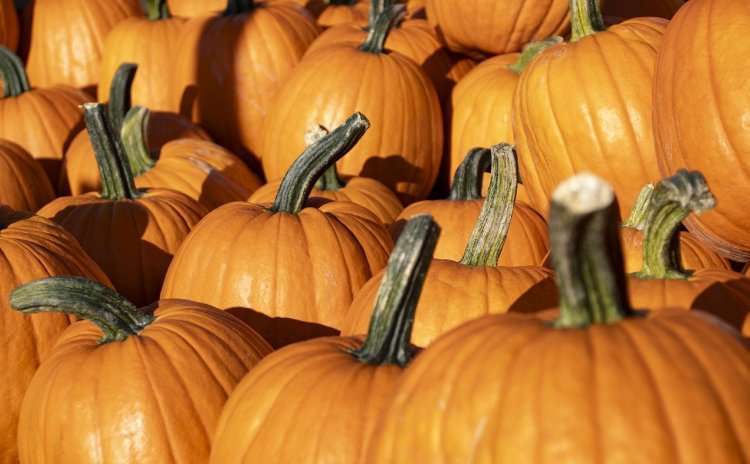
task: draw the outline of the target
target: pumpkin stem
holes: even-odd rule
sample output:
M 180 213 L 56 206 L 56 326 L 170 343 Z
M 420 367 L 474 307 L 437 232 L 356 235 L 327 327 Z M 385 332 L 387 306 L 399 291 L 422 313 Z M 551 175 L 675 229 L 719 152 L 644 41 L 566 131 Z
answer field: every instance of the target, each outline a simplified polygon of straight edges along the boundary
M 167 0 L 141 0 L 142 7 L 148 19 L 152 21 L 167 19 L 172 18 L 167 4 Z
M 322 175 L 315 184 L 315 188 L 319 190 L 330 191 L 337 191 L 345 186 L 339 177 L 335 163 L 333 163 Z M 308 147 L 330 133 L 326 128 L 320 125 L 316 125 L 305 133 L 305 145 Z
M 82 277 L 67 277 L 57 276 L 34 281 L 16 288 L 10 295 L 10 304 L 16 310 L 26 314 L 53 312 L 60 312 L 87 320 L 97 325 L 104 333 L 99 343 L 106 343 L 125 340 L 130 336 L 137 335 L 154 320 L 154 316 L 148 312 L 142 311 L 115 291 L 96 282 Z
M 410 342 L 415 314 L 421 292 L 440 232 L 440 228 L 429 215 L 418 215 L 407 222 L 390 256 L 377 296 L 367 336 L 361 348 L 351 352 L 359 361 L 368 364 L 395 364 L 403 367 L 410 361 L 415 352 Z
M 472 148 L 456 170 L 448 199 L 457 201 L 466 200 L 476 200 L 481 199 L 481 192 L 484 173 L 491 169 L 492 159 L 491 150 L 487 148 Z
M 641 231 L 644 229 L 654 188 L 654 184 L 647 184 L 640 191 L 635 204 L 628 217 L 623 223 L 623 227 L 632 228 Z
M 16 97 L 30 90 L 30 86 L 26 72 L 22 62 L 18 56 L 6 47 L 0 45 L 0 74 L 4 83 L 4 92 L 3 97 Z
M 144 107 L 136 106 L 129 110 L 122 125 L 120 132 L 125 153 L 132 175 L 136 177 L 141 175 L 149 171 L 154 167 L 155 163 L 150 154 L 146 136 L 150 119 L 150 110 Z
M 633 314 L 628 297 L 619 232 L 618 210 L 611 186 L 598 177 L 584 173 L 573 177 L 560 184 L 553 194 L 549 217 L 549 224 L 553 267 L 556 272 L 556 280 L 560 295 L 560 315 L 554 325 L 560 328 L 580 328 L 595 324 L 612 324 Z
M 391 7 L 393 0 L 371 0 L 370 5 L 370 10 L 368 16 L 368 30 L 373 28 L 376 23 L 378 18 L 382 12 Z
M 504 244 L 509 229 L 515 203 L 518 181 L 518 168 L 515 150 L 512 145 L 506 144 L 494 145 L 490 150 L 491 166 L 491 179 L 487 196 L 484 202 L 481 212 L 470 237 L 463 256 L 460 262 L 465 265 L 472 266 L 496 266 Z
M 636 276 L 648 279 L 686 279 L 691 275 L 681 266 L 678 230 L 683 220 L 691 213 L 699 214 L 715 207 L 716 201 L 702 173 L 695 171 L 680 170 L 676 174 L 657 183 L 651 196 L 644 225 L 643 268 Z
M 357 112 L 352 115 L 340 126 L 307 147 L 287 171 L 281 183 L 271 210 L 275 212 L 285 212 L 291 214 L 295 214 L 301 211 L 319 177 L 332 165 L 352 149 L 370 126 L 369 120 L 361 113 Z
M 601 0 L 570 0 L 571 29 L 572 29 L 570 42 L 575 42 L 587 36 L 606 30 L 606 28 L 599 4 Z
M 379 54 L 384 52 L 384 47 L 386 39 L 394 26 L 402 19 L 405 14 L 405 5 L 400 4 L 398 5 L 391 5 L 380 13 L 374 23 L 369 29 L 367 37 L 364 42 L 359 49 L 365 52 Z
M 224 12 L 224 16 L 229 16 L 241 14 L 249 12 L 255 8 L 255 4 L 254 0 L 228 0 L 227 6 Z
M 115 132 L 119 133 L 122 127 L 124 119 L 131 106 L 132 85 L 138 66 L 133 63 L 123 63 L 118 68 L 111 83 L 109 97 L 109 101 L 107 105 L 109 119 Z
M 560 36 L 553 36 L 542 40 L 529 43 L 524 47 L 521 54 L 516 62 L 507 67 L 516 74 L 521 74 L 525 68 L 535 57 L 548 48 L 554 45 L 562 43 L 565 40 Z
M 83 107 L 86 126 L 94 151 L 102 182 L 101 197 L 110 200 L 133 199 L 140 197 L 141 193 L 135 188 L 130 167 L 125 160 L 124 151 L 120 137 L 116 134 L 111 126 L 106 114 L 105 105 L 98 103 L 85 103 Z

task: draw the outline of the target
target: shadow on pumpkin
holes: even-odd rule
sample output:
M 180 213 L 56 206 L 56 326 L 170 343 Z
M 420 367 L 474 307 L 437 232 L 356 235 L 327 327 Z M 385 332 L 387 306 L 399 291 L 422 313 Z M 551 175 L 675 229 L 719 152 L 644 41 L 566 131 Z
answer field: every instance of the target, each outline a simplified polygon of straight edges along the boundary
M 392 155 L 385 157 L 370 157 L 364 164 L 359 175 L 365 177 L 376 179 L 395 192 L 398 184 L 414 184 L 422 182 L 425 176 L 424 170 L 406 160 L 400 155 Z M 408 205 L 418 200 L 414 195 L 403 193 L 397 193 L 400 199 L 404 205 Z
M 553 309 L 559 307 L 559 298 L 556 284 L 553 279 L 545 279 L 532 287 L 513 303 L 508 310 L 508 312 L 531 314 Z
M 738 278 L 712 284 L 694 298 L 692 307 L 708 311 L 733 327 L 740 329 L 745 336 L 750 336 L 750 280 L 743 278 Z
M 247 201 L 253 192 L 233 180 L 225 174 L 226 168 L 224 171 L 212 168 L 201 185 L 200 189 L 200 193 L 197 201 L 211 210 L 215 209 L 224 204 L 235 201 Z
M 249 308 L 237 307 L 224 309 L 231 314 L 237 317 L 250 326 L 266 339 L 270 343 L 275 350 L 290 344 L 315 338 L 330 336 L 336 336 L 340 334 L 340 330 L 319 324 L 288 318 L 276 317 L 272 317 Z

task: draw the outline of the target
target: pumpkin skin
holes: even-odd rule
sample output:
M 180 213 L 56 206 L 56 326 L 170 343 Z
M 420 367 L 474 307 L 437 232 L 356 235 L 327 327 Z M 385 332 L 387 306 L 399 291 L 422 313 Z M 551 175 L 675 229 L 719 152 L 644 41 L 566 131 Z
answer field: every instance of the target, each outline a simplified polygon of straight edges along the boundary
M 427 0 L 426 5 L 427 18 L 452 50 L 472 56 L 497 55 L 520 51 L 525 44 L 555 35 L 561 35 L 569 29 L 568 0 L 543 0 L 531 2 L 520 0 L 505 1 L 502 8 L 497 8 L 497 2 L 490 0 L 478 0 L 467 2 L 458 2 L 451 0 Z
M 745 154 L 750 150 L 750 127 L 747 123 L 747 109 L 750 105 L 750 84 L 744 77 L 744 59 L 750 51 L 750 46 L 744 38 L 750 31 L 750 10 L 746 2 L 714 0 L 691 0 L 684 5 L 669 26 L 660 53 L 654 81 L 654 122 L 660 171 L 666 175 L 679 168 L 687 168 L 703 172 L 719 201 L 715 210 L 686 221 L 685 226 L 701 240 L 723 256 L 742 262 L 750 260 L 750 222 L 743 199 L 748 194 Z M 706 59 L 721 56 L 721 60 Z M 696 103 L 701 110 L 695 112 Z
M 562 180 L 580 171 L 589 171 L 606 179 L 615 186 L 623 218 L 631 211 L 633 201 L 643 185 L 660 178 L 656 158 L 651 120 L 652 102 L 651 90 L 657 51 L 668 21 L 654 18 L 642 18 L 627 21 L 583 38 L 576 42 L 554 46 L 541 53 L 524 71 L 518 84 L 513 103 L 513 129 L 521 166 L 521 175 L 532 205 L 541 212 L 546 213 L 551 192 Z
M 18 210 L 34 212 L 55 198 L 54 191 L 43 168 L 21 147 L 15 143 L 0 139 L 0 204 L 6 205 L 13 209 Z
M 189 18 L 203 16 L 209 16 L 217 14 L 226 9 L 227 4 L 227 0 L 166 0 L 170 11 L 174 15 L 180 17 Z
M 622 18 L 645 17 L 650 16 L 670 19 L 687 1 L 685 0 L 605 0 L 603 3 L 603 14 L 609 16 Z
M 320 13 L 317 18 L 317 24 L 324 28 L 345 24 L 350 24 L 361 27 L 367 25 L 368 19 L 370 0 L 359 0 L 350 5 L 339 5 L 331 3 L 326 6 Z
M 679 232 L 681 262 L 686 269 L 693 270 L 713 269 L 731 271 L 729 262 L 712 251 L 702 243 L 692 234 L 685 232 Z M 625 263 L 625 269 L 628 274 L 640 271 L 643 265 L 643 253 L 642 255 L 644 237 L 642 232 L 634 228 L 624 226 L 621 231 L 622 244 Z M 683 304 L 671 304 L 667 306 L 683 307 Z
M 111 285 L 108 278 L 83 250 L 74 237 L 61 227 L 46 219 L 25 213 L 18 213 L 5 206 L 0 206 L 0 254 L 2 261 L 0 268 L 0 339 L 4 352 L 0 366 L 0 383 L 2 390 L 0 397 L 0 408 L 3 412 L 0 416 L 0 464 L 18 463 L 17 434 L 17 425 L 22 400 L 32 377 L 43 359 L 47 357 L 59 336 L 72 320 L 64 314 L 38 314 L 31 316 L 24 316 L 12 310 L 8 302 L 9 295 L 16 286 L 38 279 L 52 276 L 73 275 L 95 279 L 105 285 Z
M 0 45 L 7 47 L 12 51 L 16 51 L 18 45 L 20 29 L 19 28 L 18 17 L 13 0 L 2 0 L 0 3 Z
M 138 0 L 109 0 L 105 2 L 82 0 L 36 0 L 27 4 L 26 11 L 30 21 L 30 41 L 27 66 L 30 81 L 34 87 L 46 87 L 63 83 L 77 88 L 95 86 L 100 78 L 99 70 L 102 57 L 103 43 L 106 36 L 117 24 L 127 18 L 140 15 L 141 11 Z

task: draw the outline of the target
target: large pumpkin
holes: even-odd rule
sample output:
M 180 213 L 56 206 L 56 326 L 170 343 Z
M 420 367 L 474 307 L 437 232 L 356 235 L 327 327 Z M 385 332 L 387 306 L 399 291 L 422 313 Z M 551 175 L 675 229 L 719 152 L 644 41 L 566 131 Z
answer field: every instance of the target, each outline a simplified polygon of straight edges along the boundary
M 402 202 L 409 203 L 426 197 L 434 184 L 440 165 L 443 143 L 442 116 L 436 91 L 423 70 L 412 60 L 396 52 L 387 52 L 383 44 L 399 11 L 393 6 L 382 13 L 363 44 L 358 46 L 348 43 L 323 48 L 305 57 L 290 78 L 281 88 L 265 123 L 262 156 L 263 168 L 268 180 L 279 179 L 304 147 L 303 134 L 314 126 L 335 127 L 355 110 L 373 116 L 372 128 L 352 152 L 337 165 L 343 176 L 359 176 L 375 178 L 399 194 Z
M 165 273 L 172 257 L 190 230 L 207 212 L 203 206 L 183 194 L 170 190 L 137 190 L 134 185 L 130 168 L 122 153 L 121 142 L 112 130 L 102 104 L 86 104 L 84 107 L 88 132 L 94 146 L 102 180 L 102 191 L 83 195 L 58 198 L 40 210 L 38 214 L 52 219 L 72 233 L 91 256 L 109 276 L 117 290 L 138 305 L 144 306 L 157 301 Z
M 18 17 L 15 5 L 13 0 L 0 0 L 0 45 L 4 46 L 15 52 L 18 45 L 19 35 L 19 28 Z
M 750 3 L 732 0 L 689 0 L 669 25 L 660 53 L 654 81 L 654 125 L 661 172 L 666 176 L 678 169 L 687 168 L 703 172 L 719 200 L 715 211 L 688 219 L 686 224 L 689 230 L 724 256 L 743 262 L 750 260 L 750 220 L 744 198 L 750 194 L 747 154 L 750 150 L 750 126 L 748 112 L 750 105 L 750 82 L 747 78 L 746 58 L 750 52 L 750 42 L 745 39 L 750 33 Z
M 670 19 L 688 0 L 603 0 L 603 11 L 604 15 L 622 18 L 645 17 L 650 16 L 661 17 Z
M 111 285 L 108 278 L 96 264 L 83 250 L 74 237 L 61 227 L 46 219 L 26 213 L 18 213 L 5 206 L 0 206 L 0 315 L 0 342 L 3 352 L 0 362 L 0 383 L 3 392 L 0 398 L 0 464 L 18 464 L 17 433 L 18 419 L 22 400 L 29 384 L 41 361 L 46 358 L 59 336 L 72 320 L 64 315 L 41 314 L 25 317 L 10 309 L 9 298 L 12 290 L 17 286 L 37 279 L 54 276 L 81 276 L 95 279 L 104 284 Z
M 472 321 L 443 336 L 418 356 L 407 369 L 390 406 L 373 437 L 366 462 L 373 464 L 411 462 L 527 462 L 532 455 L 535 462 L 745 462 L 750 454 L 750 397 L 750 354 L 736 333 L 709 316 L 678 310 L 636 312 L 630 306 L 619 248 L 618 213 L 612 189 L 599 179 L 581 175 L 561 185 L 553 197 L 550 216 L 551 240 L 560 293 L 560 317 L 552 323 L 536 317 L 513 314 L 493 315 Z
M 521 175 L 533 206 L 540 211 L 546 211 L 551 193 L 562 180 L 581 171 L 589 171 L 610 181 L 617 192 L 623 218 L 630 211 L 632 204 L 643 184 L 660 179 L 653 138 L 652 119 L 652 86 L 657 53 L 667 21 L 655 18 L 632 19 L 605 30 L 596 0 L 573 0 L 571 4 L 573 23 L 572 42 L 550 47 L 539 55 L 523 72 L 515 94 L 513 106 L 513 129 L 521 166 Z
M 228 395 L 246 372 L 272 350 L 266 341 L 245 324 L 227 313 L 202 304 L 179 300 L 163 300 L 147 308 L 140 309 L 113 291 L 84 278 L 58 277 L 35 281 L 18 288 L 11 294 L 11 306 L 24 313 L 59 312 L 84 318 L 66 330 L 31 382 L 23 403 L 19 425 L 19 450 L 21 461 L 32 464 L 82 464 L 108 462 L 153 462 L 168 463 L 207 462 L 214 429 Z
M 212 211 L 191 233 L 172 262 L 162 290 L 162 298 L 183 298 L 206 303 L 222 309 L 233 310 L 257 329 L 275 348 L 314 336 L 335 334 L 356 292 L 376 272 L 383 268 L 392 245 L 388 232 L 371 212 L 350 202 L 328 202 L 317 208 L 314 202 L 304 205 L 315 181 L 362 136 L 370 123 L 360 114 L 355 114 L 344 124 L 306 149 L 284 178 L 273 204 L 231 203 Z
M 34 212 L 55 198 L 55 194 L 51 184 L 42 166 L 21 147 L 13 142 L 0 139 L 0 204 L 5 205 L 17 210 Z
M 167 0 L 169 11 L 176 16 L 188 18 L 203 16 L 209 16 L 217 14 L 225 10 L 227 4 L 227 0 Z

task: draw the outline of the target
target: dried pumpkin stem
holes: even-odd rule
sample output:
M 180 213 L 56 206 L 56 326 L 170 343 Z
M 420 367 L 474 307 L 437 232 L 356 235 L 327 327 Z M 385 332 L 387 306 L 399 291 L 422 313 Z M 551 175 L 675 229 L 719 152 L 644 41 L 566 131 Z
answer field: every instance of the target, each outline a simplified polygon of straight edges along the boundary
M 230 16 L 249 12 L 255 8 L 255 4 L 254 0 L 228 0 L 227 7 L 224 12 L 224 16 Z
M 97 103 L 85 103 L 83 107 L 86 126 L 94 151 L 102 182 L 101 198 L 116 200 L 137 198 L 142 195 L 135 187 L 129 165 L 125 159 L 124 152 L 120 138 L 113 130 L 106 115 L 105 105 Z
M 606 28 L 599 4 L 600 0 L 570 0 L 571 29 L 572 29 L 570 42 L 575 42 L 587 36 L 606 30 Z
M 142 7 L 148 19 L 152 21 L 167 19 L 172 18 L 167 4 L 167 0 L 141 0 Z
M 383 10 L 369 29 L 367 37 L 364 42 L 360 47 L 360 50 L 371 53 L 379 54 L 384 52 L 386 40 L 391 31 L 403 18 L 405 14 L 405 5 L 400 4 L 396 5 L 391 5 Z
M 521 54 L 516 62 L 507 67 L 516 74 L 521 74 L 527 65 L 537 56 L 549 47 L 563 42 L 563 38 L 559 36 L 553 36 L 542 40 L 529 43 L 524 48 Z
M 295 214 L 301 211 L 316 182 L 325 171 L 348 152 L 362 137 L 370 125 L 369 120 L 361 113 L 357 112 L 352 115 L 340 126 L 307 147 L 287 171 L 281 183 L 271 210 L 277 212 L 283 212 Z
M 414 354 L 414 350 L 410 342 L 416 309 L 428 269 L 431 262 L 440 231 L 439 227 L 429 215 L 418 215 L 407 222 L 391 254 L 380 286 L 367 336 L 361 348 L 351 352 L 360 362 L 371 364 L 393 364 L 404 366 L 410 361 Z
M 3 97 L 16 97 L 30 90 L 30 86 L 26 72 L 22 62 L 19 57 L 6 47 L 0 45 L 0 74 L 4 83 L 4 90 Z
M 492 160 L 491 150 L 488 148 L 472 148 L 456 170 L 448 199 L 456 201 L 480 200 L 484 173 L 490 171 Z
M 82 318 L 94 323 L 102 330 L 103 336 L 99 343 L 105 343 L 124 340 L 128 337 L 139 333 L 155 319 L 149 312 L 142 311 L 115 291 L 96 282 L 82 277 L 61 277 L 57 276 L 34 281 L 16 288 L 10 295 L 10 303 L 13 308 L 25 314 L 52 312 L 60 312 Z
M 683 220 L 692 213 L 698 214 L 715 207 L 716 201 L 702 173 L 695 171 L 680 170 L 674 176 L 664 179 L 656 184 L 650 199 L 644 225 L 643 269 L 635 275 L 641 278 L 652 279 L 687 279 L 691 274 L 684 270 L 681 264 L 678 230 Z
M 561 183 L 553 194 L 550 210 L 549 221 L 552 260 L 560 295 L 560 316 L 554 325 L 560 328 L 580 328 L 595 324 L 611 324 L 633 314 L 629 303 L 619 233 L 618 209 L 612 187 L 599 178 L 589 174 L 580 174 Z
M 130 109 L 125 118 L 120 131 L 125 154 L 133 176 L 137 177 L 149 171 L 154 167 L 155 163 L 150 154 L 147 139 L 148 128 L 150 117 L 150 110 L 141 106 L 137 106 Z
M 133 63 L 123 63 L 118 68 L 114 76 L 110 87 L 109 98 L 107 105 L 109 119 L 115 132 L 120 132 L 125 116 L 131 107 L 132 85 L 138 66 Z
M 336 191 L 346 186 L 340 178 L 337 171 L 336 164 L 334 163 L 329 167 L 317 181 L 315 185 L 315 189 L 326 191 Z M 307 131 L 305 135 L 305 145 L 308 147 L 330 133 L 325 127 L 318 125 Z
M 491 179 L 488 193 L 477 221 L 470 237 L 463 256 L 460 262 L 465 265 L 474 266 L 496 266 L 507 236 L 514 208 L 518 182 L 518 167 L 515 151 L 512 145 L 506 144 L 494 145 L 490 150 L 491 164 Z
M 648 184 L 642 188 L 639 194 L 635 204 L 628 217 L 623 223 L 623 227 L 634 228 L 632 229 L 643 230 L 645 226 L 645 221 L 646 221 L 652 194 L 654 190 L 654 184 Z

